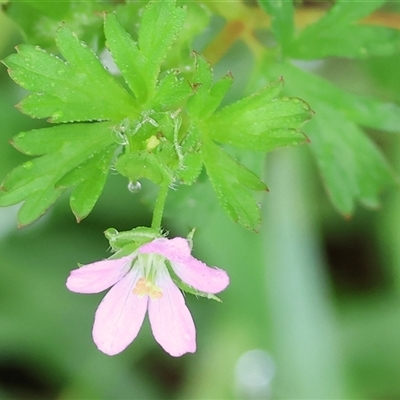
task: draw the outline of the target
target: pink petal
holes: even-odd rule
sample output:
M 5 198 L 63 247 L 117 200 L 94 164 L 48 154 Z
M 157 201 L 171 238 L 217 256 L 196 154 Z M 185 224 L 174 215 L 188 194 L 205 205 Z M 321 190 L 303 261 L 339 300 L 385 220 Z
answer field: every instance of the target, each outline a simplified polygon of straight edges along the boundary
M 172 356 L 177 357 L 189 352 L 192 353 L 196 351 L 196 333 L 194 323 L 190 313 L 186 305 L 182 294 L 172 281 L 167 271 L 159 271 L 156 283 L 163 291 L 163 296 L 158 299 L 149 299 L 149 318 L 153 334 L 156 340 L 163 348 L 167 352 Z
M 210 268 L 204 263 L 192 256 L 187 240 L 183 238 L 177 237 L 169 240 L 164 238 L 156 239 L 140 247 L 139 252 L 144 253 L 156 253 L 161 255 L 170 260 L 173 269 L 180 279 L 189 285 L 200 291 L 208 293 L 217 293 L 225 289 L 229 283 L 229 277 L 225 271 L 217 268 Z
M 112 288 L 106 295 L 100 304 L 96 312 L 93 330 L 93 339 L 99 350 L 109 355 L 114 355 L 124 350 L 136 337 L 142 325 L 145 315 L 148 301 L 148 297 L 146 296 L 140 298 L 132 292 L 136 284 L 137 280 L 141 277 L 141 272 L 139 268 L 131 271 Z
M 122 278 L 129 270 L 133 256 L 128 256 L 114 260 L 104 260 L 92 263 L 71 271 L 66 283 L 67 288 L 73 292 L 82 293 L 98 293 L 112 286 Z

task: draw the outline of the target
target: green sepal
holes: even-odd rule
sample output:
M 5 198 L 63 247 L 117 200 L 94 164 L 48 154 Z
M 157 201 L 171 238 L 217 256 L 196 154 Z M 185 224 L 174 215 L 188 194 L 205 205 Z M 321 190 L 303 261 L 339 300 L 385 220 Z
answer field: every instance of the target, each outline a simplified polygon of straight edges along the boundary
M 205 298 L 214 300 L 218 302 L 223 302 L 220 298 L 213 294 L 200 291 L 187 284 L 180 279 L 176 274 L 172 267 L 171 267 L 169 262 L 167 262 L 166 265 L 169 273 L 173 281 L 176 285 L 180 289 L 184 292 L 186 292 L 194 295 L 200 297 L 205 297 Z
M 234 221 L 238 222 L 248 229 L 255 231 L 257 230 L 261 221 L 260 208 L 253 196 L 252 191 L 263 191 L 268 190 L 266 185 L 260 180 L 258 176 L 236 161 L 214 143 L 208 141 L 203 145 L 202 157 L 209 177 L 219 202 L 222 207 Z
M 283 85 L 283 80 L 277 80 L 256 93 L 223 108 L 215 113 L 206 123 L 211 136 L 214 140 L 247 149 L 268 152 L 280 147 L 296 145 L 308 141 L 307 137 L 299 130 L 304 123 L 311 118 L 313 112 L 305 102 L 297 98 L 282 97 L 276 98 Z
M 159 157 L 145 150 L 144 151 L 129 153 L 121 155 L 118 159 L 115 165 L 116 170 L 122 175 L 126 177 L 133 182 L 142 178 L 146 178 L 155 183 L 160 185 L 165 183 L 170 184 L 173 180 L 173 175 L 169 168 L 160 162 Z
M 161 236 L 159 231 L 148 227 L 137 227 L 129 231 L 120 232 L 113 228 L 108 228 L 104 233 L 105 237 L 109 240 L 110 248 L 115 252 L 120 250 L 133 243 L 137 245 L 138 247 L 157 238 Z

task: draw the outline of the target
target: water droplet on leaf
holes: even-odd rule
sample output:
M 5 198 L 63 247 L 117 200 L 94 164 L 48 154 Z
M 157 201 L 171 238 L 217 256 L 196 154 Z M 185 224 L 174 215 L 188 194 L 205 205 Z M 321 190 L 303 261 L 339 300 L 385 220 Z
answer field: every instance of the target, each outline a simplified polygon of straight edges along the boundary
M 135 181 L 133 182 L 129 182 L 127 187 L 130 192 L 135 193 L 139 192 L 141 189 L 141 183 L 139 181 Z
M 33 167 L 33 163 L 30 161 L 27 162 L 23 164 L 23 168 L 28 170 L 32 168 Z

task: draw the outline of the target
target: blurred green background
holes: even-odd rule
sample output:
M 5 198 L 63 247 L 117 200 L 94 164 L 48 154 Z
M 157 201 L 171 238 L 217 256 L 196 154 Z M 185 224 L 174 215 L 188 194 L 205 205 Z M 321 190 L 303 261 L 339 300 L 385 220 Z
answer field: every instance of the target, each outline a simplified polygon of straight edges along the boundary
M 267 157 L 265 178 L 271 191 L 262 198 L 263 226 L 258 234 L 248 232 L 230 220 L 217 205 L 209 184 L 204 178 L 191 188 L 182 188 L 169 196 L 164 225 L 172 235 L 184 236 L 195 226 L 194 255 L 207 263 L 228 270 L 232 284 L 221 295 L 223 304 L 187 296 L 197 328 L 198 352 L 177 359 L 167 356 L 153 339 L 147 321 L 136 341 L 122 354 L 112 357 L 100 353 L 92 343 L 91 332 L 94 312 L 103 294 L 85 296 L 68 292 L 64 284 L 69 271 L 78 265 L 108 257 L 107 242 L 101 233 L 111 226 L 123 231 L 150 222 L 154 188 L 144 183 L 140 193 L 129 193 L 124 178 L 111 174 L 104 193 L 91 215 L 78 225 L 69 209 L 66 195 L 37 223 L 21 230 L 16 229 L 16 207 L 0 209 L 0 398 L 9 399 L 368 399 L 400 399 L 400 193 L 397 188 L 383 194 L 381 209 L 373 211 L 358 208 L 354 216 L 346 220 L 335 212 L 327 199 L 314 162 L 307 146 L 277 151 Z M 339 85 L 360 93 L 377 95 L 384 100 L 400 102 L 399 60 L 394 57 L 356 61 L 332 60 L 319 64 L 317 71 Z M 5 66 L 0 66 L 0 172 L 1 178 L 24 159 L 8 142 L 14 134 L 46 124 L 23 116 L 13 107 L 25 94 L 9 79 Z M 232 96 L 244 94 L 249 65 L 245 47 L 238 42 L 216 67 L 216 74 L 231 70 L 236 78 Z M 10 54 L 22 39 L 15 25 L 0 12 L 0 59 Z M 400 167 L 400 145 L 396 137 L 371 130 L 372 136 L 384 150 L 399 173 Z

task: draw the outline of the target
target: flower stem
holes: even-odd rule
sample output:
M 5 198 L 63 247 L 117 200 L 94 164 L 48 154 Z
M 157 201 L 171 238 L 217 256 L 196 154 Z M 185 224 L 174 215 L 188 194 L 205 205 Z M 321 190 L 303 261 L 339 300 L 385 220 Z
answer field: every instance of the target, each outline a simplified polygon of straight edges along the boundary
M 165 184 L 161 186 L 160 187 L 154 208 L 152 221 L 151 228 L 158 230 L 160 230 L 163 213 L 166 199 L 168 193 L 168 189 L 169 189 L 168 185 Z

